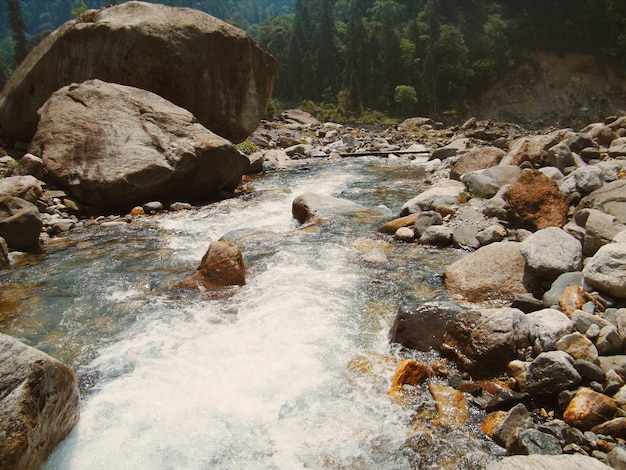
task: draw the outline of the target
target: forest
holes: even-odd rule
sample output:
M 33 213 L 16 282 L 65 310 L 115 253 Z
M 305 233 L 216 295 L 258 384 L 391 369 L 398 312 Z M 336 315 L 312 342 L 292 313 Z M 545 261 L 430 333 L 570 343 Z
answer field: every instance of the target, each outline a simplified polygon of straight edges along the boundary
M 281 77 L 273 101 L 311 108 L 337 120 L 371 116 L 438 115 L 460 111 L 505 73 L 524 63 L 532 63 L 530 52 L 538 50 L 561 54 L 576 53 L 589 54 L 612 67 L 619 74 L 626 75 L 626 2 L 622 0 L 171 0 L 160 0 L 164 4 L 196 8 L 235 24 L 245 30 L 278 59 L 281 66 Z M 0 49 L 5 79 L 33 46 L 54 28 L 89 8 L 101 8 L 112 1 L 100 0 L 0 0 Z

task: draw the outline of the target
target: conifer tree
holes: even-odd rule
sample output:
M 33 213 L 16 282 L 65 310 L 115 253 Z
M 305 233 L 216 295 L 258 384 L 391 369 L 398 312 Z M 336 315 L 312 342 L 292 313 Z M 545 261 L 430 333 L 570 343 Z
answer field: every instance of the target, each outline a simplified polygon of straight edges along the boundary
M 16 68 L 26 56 L 28 52 L 27 28 L 23 18 L 21 4 L 19 0 L 6 0 L 9 24 L 12 31 L 12 35 L 14 43 L 13 62 L 13 67 Z

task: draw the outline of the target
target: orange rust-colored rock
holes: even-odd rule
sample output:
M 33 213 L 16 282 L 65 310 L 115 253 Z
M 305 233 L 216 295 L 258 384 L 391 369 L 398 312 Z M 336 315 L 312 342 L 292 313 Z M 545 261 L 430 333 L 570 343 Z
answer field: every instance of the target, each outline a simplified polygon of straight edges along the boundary
M 483 433 L 492 438 L 495 430 L 502 422 L 507 415 L 506 411 L 499 410 L 488 414 L 480 428 Z
M 563 419 L 570 425 L 583 430 L 589 430 L 599 424 L 612 419 L 615 415 L 617 411 L 617 405 L 615 400 L 603 394 L 594 391 L 588 388 L 581 388 L 568 405 L 563 415 Z
M 587 301 L 590 300 L 590 296 L 579 286 L 570 286 L 565 288 L 561 296 L 558 301 L 562 311 L 569 317 L 571 317 L 575 310 L 580 310 Z
M 397 397 L 403 395 L 403 386 L 406 385 L 416 386 L 422 383 L 433 375 L 432 370 L 424 364 L 411 359 L 408 359 L 403 361 L 397 366 L 395 374 L 392 380 L 391 386 L 388 394 L 392 397 Z
M 402 217 L 392 220 L 382 225 L 378 230 L 379 232 L 390 235 L 393 235 L 399 228 L 412 226 L 420 216 L 419 212 Z
M 461 426 L 469 419 L 469 412 L 467 400 L 461 392 L 450 387 L 435 383 L 430 383 L 429 390 L 435 401 L 437 411 L 438 415 L 437 424 L 448 427 Z
M 537 170 L 526 169 L 521 174 L 517 181 L 512 184 L 506 195 L 506 200 L 509 204 L 511 222 L 517 226 L 534 231 L 550 227 L 563 227 L 567 221 L 568 205 L 556 182 Z
M 195 273 L 182 281 L 172 286 L 172 288 L 193 289 L 208 289 L 210 290 L 228 286 L 245 285 L 245 268 L 241 251 L 237 246 L 225 241 L 211 242 Z

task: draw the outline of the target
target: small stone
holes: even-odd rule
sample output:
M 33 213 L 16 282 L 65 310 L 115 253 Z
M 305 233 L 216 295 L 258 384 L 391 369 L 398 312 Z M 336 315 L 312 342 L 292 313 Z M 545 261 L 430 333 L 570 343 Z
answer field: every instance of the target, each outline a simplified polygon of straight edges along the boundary
M 581 379 L 580 375 L 573 366 L 573 359 L 566 353 L 562 351 L 550 351 L 542 353 L 533 360 L 529 366 L 526 378 L 526 391 L 534 395 L 544 395 L 555 394 L 565 389 L 574 389 L 580 383 Z
M 134 216 L 138 216 L 145 215 L 145 213 L 144 209 L 140 206 L 135 206 L 129 213 L 129 215 Z
M 519 429 L 529 429 L 535 427 L 530 414 L 525 405 L 520 403 L 511 409 L 506 416 L 495 429 L 492 436 L 495 443 L 503 447 L 508 448 L 508 444 L 514 439 L 516 434 Z
M 161 212 L 165 209 L 162 203 L 158 201 L 153 201 L 155 202 L 149 202 L 142 205 L 143 210 L 147 214 L 153 214 Z
M 415 240 L 415 235 L 414 231 L 410 228 L 406 227 L 399 227 L 393 235 L 393 239 L 399 241 L 411 243 Z
M 443 426 L 457 428 L 463 425 L 469 419 L 469 410 L 467 404 L 467 400 L 461 392 L 452 388 L 431 382 L 429 385 L 429 391 L 434 398 L 439 420 L 439 424 Z
M 421 384 L 433 375 L 431 369 L 424 364 L 411 359 L 401 361 L 397 367 L 388 394 L 392 397 L 402 396 L 404 393 L 404 385 L 416 386 Z
M 529 455 L 533 454 L 548 455 L 557 455 L 562 453 L 561 448 L 556 438 L 550 434 L 544 433 L 536 429 L 527 429 L 518 433 L 507 448 L 508 452 L 514 455 Z
M 175 202 L 170 205 L 169 209 L 172 211 L 177 211 L 188 210 L 192 208 L 192 206 L 190 203 L 180 202 Z
M 576 332 L 563 336 L 556 344 L 556 349 L 567 353 L 575 359 L 581 359 L 595 364 L 598 360 L 598 352 L 592 341 L 584 335 L 578 332 Z

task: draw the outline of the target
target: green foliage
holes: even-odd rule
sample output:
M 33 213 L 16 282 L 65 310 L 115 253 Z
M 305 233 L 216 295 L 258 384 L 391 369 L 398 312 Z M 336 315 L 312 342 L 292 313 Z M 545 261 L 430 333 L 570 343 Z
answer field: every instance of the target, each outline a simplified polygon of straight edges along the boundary
M 404 85 L 398 85 L 395 89 L 394 97 L 394 101 L 396 102 L 401 113 L 406 117 L 410 116 L 415 108 L 415 107 L 418 102 L 416 90 L 412 86 Z
M 248 141 L 244 141 L 236 145 L 237 149 L 244 154 L 244 155 L 249 156 L 258 151 L 259 150 L 257 146 L 253 143 Z

